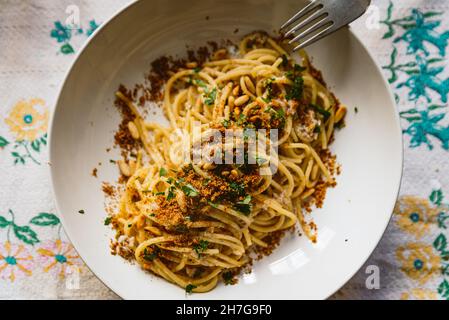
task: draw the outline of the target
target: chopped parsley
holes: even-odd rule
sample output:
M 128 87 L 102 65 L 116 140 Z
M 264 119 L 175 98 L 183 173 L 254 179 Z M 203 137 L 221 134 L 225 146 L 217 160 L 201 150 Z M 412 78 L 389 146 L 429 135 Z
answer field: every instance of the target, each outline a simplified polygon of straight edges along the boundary
M 112 219 L 111 217 L 107 217 L 104 221 L 104 225 L 106 225 L 106 226 L 110 224 Z
M 329 120 L 328 119 L 331 115 L 331 113 L 326 110 L 320 106 L 319 106 L 315 104 L 310 104 L 310 107 L 314 109 L 317 112 L 322 115 L 325 121 Z
M 293 71 L 290 71 L 286 73 L 286 77 L 292 81 L 293 83 L 291 87 L 287 90 L 286 99 L 289 100 L 301 100 L 303 95 L 304 82 L 303 78 L 301 74 L 304 69 L 304 68 L 297 64 L 295 64 L 294 69 Z
M 237 119 L 237 125 L 239 125 L 239 126 L 244 124 L 246 121 L 246 117 L 242 112 Z
M 228 128 L 230 124 L 230 120 L 225 119 L 222 121 L 222 125 L 226 128 Z
M 109 162 L 115 164 L 116 164 L 116 161 L 111 159 L 110 158 Z
M 357 113 L 358 113 L 358 108 L 356 107 L 354 107 L 354 112 Z
M 216 208 L 218 208 L 218 204 L 214 203 L 210 201 L 208 201 L 208 203 L 211 207 Z
M 159 247 L 155 246 L 157 247 L 151 248 L 153 249 L 152 252 L 148 252 L 147 248 L 144 249 L 143 259 L 147 261 L 153 261 L 158 255 L 160 250 Z
M 272 119 L 275 120 L 279 120 L 280 122 L 280 127 L 283 127 L 285 124 L 286 117 L 285 116 L 285 111 L 281 108 L 277 110 L 270 106 L 268 106 L 265 110 L 266 113 L 268 113 L 272 114 Z
M 234 276 L 232 272 L 228 271 L 224 272 L 223 271 L 222 277 L 226 285 L 230 285 L 234 284 Z
M 237 194 L 240 195 L 244 195 L 245 193 L 245 188 L 244 184 L 240 184 L 233 181 L 229 183 L 230 188 Z
M 265 85 L 266 85 L 267 92 L 267 96 L 268 97 L 264 98 L 264 101 L 268 103 L 269 102 L 272 100 L 273 96 L 273 82 L 275 79 L 273 78 L 271 78 L 267 80 Z
M 158 193 L 154 193 L 152 194 L 156 196 L 165 195 L 165 192 L 156 192 Z
M 247 195 L 243 201 L 240 201 L 235 204 L 234 207 L 236 210 L 247 216 L 251 213 L 252 209 L 252 205 L 251 202 L 252 198 L 251 195 Z
M 167 171 L 166 169 L 161 167 L 159 171 L 159 176 L 162 177 L 167 175 Z
M 171 199 L 175 198 L 175 192 L 174 194 L 175 188 L 174 186 L 170 186 L 168 190 L 168 193 L 166 199 L 168 201 L 173 200 Z
M 191 197 L 195 197 L 199 195 L 198 189 L 197 191 L 191 184 L 187 184 L 181 187 L 181 188 L 184 193 L 188 196 Z
M 199 73 L 201 71 L 201 67 L 197 67 L 192 70 L 196 73 Z
M 207 88 L 207 86 L 205 82 L 203 80 L 195 79 L 194 82 L 197 86 L 204 88 Z
M 79 210 L 78 213 L 83 214 L 85 214 L 85 210 Z
M 197 254 L 200 259 L 202 253 L 207 250 L 209 243 L 208 241 L 204 240 L 200 240 L 198 244 L 193 245 L 193 249 Z
M 195 288 L 196 288 L 198 287 L 192 284 L 188 284 L 185 289 L 186 293 L 191 294 Z
M 204 97 L 205 97 L 204 103 L 209 106 L 213 105 L 215 102 L 217 94 L 217 89 L 215 88 L 210 91 L 209 92 L 206 88 L 205 93 Z

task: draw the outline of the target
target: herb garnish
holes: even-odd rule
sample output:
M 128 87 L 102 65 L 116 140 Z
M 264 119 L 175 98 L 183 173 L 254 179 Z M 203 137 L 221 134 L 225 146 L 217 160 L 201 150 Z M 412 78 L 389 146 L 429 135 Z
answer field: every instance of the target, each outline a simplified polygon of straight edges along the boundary
M 201 67 L 197 67 L 192 70 L 196 73 L 199 73 L 201 71 Z
M 191 294 L 194 289 L 198 287 L 192 284 L 188 284 L 185 289 L 186 291 L 186 293 Z
M 217 94 L 217 89 L 215 88 L 210 91 L 210 93 L 206 88 L 204 97 L 205 97 L 204 103 L 209 106 L 213 105 L 215 102 L 215 101 Z
M 162 177 L 167 175 L 167 171 L 166 169 L 161 167 L 159 171 L 159 176 Z
M 292 81 L 293 83 L 291 87 L 287 90 L 286 99 L 289 100 L 301 100 L 303 93 L 304 82 L 303 78 L 301 74 L 305 69 L 296 63 L 294 66 L 294 70 L 286 73 L 286 77 Z
M 314 109 L 315 111 L 319 113 L 323 116 L 325 121 L 329 120 L 328 119 L 331 115 L 331 113 L 326 110 L 320 106 L 319 106 L 315 104 L 310 104 L 310 107 Z
M 146 247 L 144 250 L 143 259 L 147 261 L 153 261 L 158 255 L 160 250 L 158 246 L 152 248 L 152 252 L 150 254 L 147 249 Z
M 201 257 L 201 253 L 202 253 L 207 250 L 209 243 L 208 241 L 204 240 L 200 240 L 198 244 L 193 245 L 193 249 L 197 254 L 199 258 Z
M 241 201 L 237 202 L 234 206 L 234 208 L 243 214 L 247 216 L 251 213 L 252 209 L 252 205 L 251 202 L 252 198 L 251 195 L 247 195 L 243 201 Z
M 176 188 L 174 186 L 170 186 L 168 190 L 168 193 L 166 199 L 168 201 L 172 200 L 175 196 L 175 193 L 174 192 Z
M 191 184 L 187 184 L 181 187 L 181 188 L 184 193 L 188 196 L 191 197 L 195 197 L 199 195 L 198 189 L 197 191 Z
M 228 128 L 230 124 L 230 121 L 226 119 L 225 118 L 222 122 L 222 125 L 226 128 Z
M 222 277 L 226 285 L 230 285 L 234 284 L 234 276 L 232 272 L 228 271 L 224 272 L 223 271 Z
M 240 195 L 244 195 L 245 193 L 245 188 L 244 184 L 239 184 L 233 181 L 229 183 L 230 188 L 237 194 Z
M 85 214 L 85 211 L 83 210 L 79 210 L 78 213 L 83 214 Z
M 106 226 L 110 224 L 112 219 L 111 217 L 107 217 L 104 221 L 104 225 Z
M 208 201 L 208 203 L 211 207 L 216 208 L 218 208 L 218 204 L 214 203 L 210 201 Z

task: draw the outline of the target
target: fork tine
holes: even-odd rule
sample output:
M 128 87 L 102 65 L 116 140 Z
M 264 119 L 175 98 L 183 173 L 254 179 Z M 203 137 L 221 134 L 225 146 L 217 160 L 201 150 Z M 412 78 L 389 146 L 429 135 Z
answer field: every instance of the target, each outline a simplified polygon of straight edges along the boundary
M 303 38 L 322 27 L 327 23 L 332 21 L 328 20 L 330 19 L 325 18 L 318 21 L 307 29 L 299 34 L 289 41 L 289 44 L 296 42 L 302 38 Z
M 329 26 L 310 38 L 303 42 L 302 42 L 297 46 L 292 50 L 295 51 L 296 51 L 305 47 L 317 41 L 326 36 L 327 36 L 333 25 L 329 25 Z
M 315 12 L 310 16 L 304 20 L 299 23 L 291 29 L 285 34 L 285 37 L 287 37 L 292 34 L 296 31 L 302 29 L 316 19 L 323 15 L 327 14 L 324 9 L 319 9 L 319 10 Z
M 290 25 L 298 19 L 302 17 L 315 8 L 316 4 L 317 5 L 315 1 L 312 1 L 306 6 L 298 12 L 292 17 L 283 24 L 280 29 L 282 30 L 283 29 Z

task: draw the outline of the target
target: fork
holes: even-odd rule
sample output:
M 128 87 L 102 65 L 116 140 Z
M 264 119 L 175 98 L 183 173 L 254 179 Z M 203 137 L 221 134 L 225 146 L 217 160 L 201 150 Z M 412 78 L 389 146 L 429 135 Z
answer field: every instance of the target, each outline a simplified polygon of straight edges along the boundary
M 315 42 L 336 31 L 352 22 L 361 16 L 366 11 L 372 0 L 314 0 L 307 5 L 281 26 L 281 33 L 287 38 L 294 35 L 288 44 L 299 43 L 293 50 L 294 51 L 301 49 Z M 297 20 L 298 24 L 291 27 Z

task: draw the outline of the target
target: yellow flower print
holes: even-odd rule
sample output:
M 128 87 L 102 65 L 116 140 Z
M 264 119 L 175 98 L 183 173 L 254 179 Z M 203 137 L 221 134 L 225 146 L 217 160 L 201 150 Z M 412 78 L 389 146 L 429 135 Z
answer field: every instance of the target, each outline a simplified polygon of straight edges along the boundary
M 55 241 L 49 241 L 41 246 L 37 251 L 40 254 L 39 259 L 40 263 L 44 266 L 44 272 L 51 272 L 61 278 L 63 278 L 70 274 L 75 273 L 73 272 L 81 273 L 81 269 L 82 263 L 80 258 L 76 252 L 74 248 L 70 243 L 64 242 L 59 239 Z
M 37 139 L 41 135 L 46 134 L 48 123 L 48 112 L 45 103 L 42 99 L 32 99 L 27 101 L 23 100 L 19 101 L 13 108 L 9 115 L 5 120 L 6 124 L 10 127 L 11 132 L 16 133 L 16 141 L 21 141 L 26 140 L 31 142 Z
M 394 212 L 396 215 L 396 222 L 400 229 L 413 235 L 418 239 L 427 233 L 432 223 L 434 223 L 437 217 L 439 212 L 438 208 L 432 208 L 430 204 L 427 200 L 413 196 L 404 196 L 399 199 L 396 205 Z
M 12 283 L 18 278 L 25 276 L 32 276 L 32 268 L 34 263 L 33 258 L 29 253 L 26 248 L 22 245 L 12 244 L 8 241 L 0 245 L 0 278 L 9 279 Z
M 418 288 L 414 288 L 409 292 L 405 292 L 401 294 L 401 300 L 436 300 L 439 298 L 438 297 L 437 293 L 433 291 L 428 289 Z
M 440 256 L 436 255 L 432 246 L 422 243 L 409 243 L 404 246 L 397 247 L 396 256 L 401 264 L 401 270 L 408 276 L 414 280 L 418 281 L 422 285 L 426 283 L 435 273 L 439 273 L 441 269 Z

